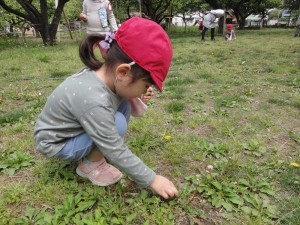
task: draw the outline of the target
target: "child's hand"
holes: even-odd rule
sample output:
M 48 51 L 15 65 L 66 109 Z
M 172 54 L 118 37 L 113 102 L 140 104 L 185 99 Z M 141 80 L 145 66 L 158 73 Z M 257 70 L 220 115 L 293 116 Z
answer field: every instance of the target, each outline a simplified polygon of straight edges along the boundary
M 87 21 L 87 17 L 84 13 L 80 13 L 80 19 L 84 21 Z
M 147 92 L 141 96 L 141 100 L 145 103 L 146 103 L 152 98 L 154 94 L 152 86 L 151 88 L 150 86 L 147 90 Z
M 178 197 L 178 192 L 176 188 L 172 182 L 166 178 L 162 176 L 158 175 L 156 175 L 150 186 L 151 189 L 155 192 L 161 196 L 166 199 L 177 197 Z

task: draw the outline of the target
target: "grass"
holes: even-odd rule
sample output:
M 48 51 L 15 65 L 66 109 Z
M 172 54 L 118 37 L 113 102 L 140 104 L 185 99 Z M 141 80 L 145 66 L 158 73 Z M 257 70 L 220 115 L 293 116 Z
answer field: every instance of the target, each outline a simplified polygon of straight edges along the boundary
M 0 57 L 0 196 L 0 224 L 177 224 L 228 224 L 233 225 L 298 224 L 300 212 L 300 170 L 295 163 L 300 163 L 299 153 L 300 149 L 300 50 L 299 39 L 293 37 L 293 30 L 285 29 L 273 29 L 237 31 L 237 41 L 225 42 L 219 35 L 216 42 L 201 42 L 196 27 L 185 33 L 174 30 L 170 35 L 174 49 L 173 62 L 162 93 L 157 92 L 149 104 L 149 109 L 144 117 L 132 120 L 125 140 L 132 150 L 158 173 L 171 178 L 180 190 L 180 197 L 174 200 L 164 201 L 147 189 L 140 188 L 125 176 L 118 184 L 103 188 L 94 186 L 74 173 L 76 165 L 42 157 L 34 148 L 32 133 L 35 121 L 49 94 L 64 78 L 81 69 L 82 65 L 78 56 L 78 41 L 65 38 L 56 46 L 46 48 L 34 40 L 28 40 L 26 44 L 19 40 L 0 38 Z

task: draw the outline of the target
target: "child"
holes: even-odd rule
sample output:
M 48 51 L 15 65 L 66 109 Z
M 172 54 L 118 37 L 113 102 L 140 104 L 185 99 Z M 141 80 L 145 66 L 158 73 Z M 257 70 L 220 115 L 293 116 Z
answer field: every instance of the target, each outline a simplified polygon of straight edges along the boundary
M 232 41 L 230 40 L 235 40 L 236 38 L 235 32 L 233 27 L 232 20 L 233 19 L 227 19 L 227 21 L 226 25 L 227 31 L 225 36 L 225 40 Z
M 94 185 L 105 186 L 116 183 L 123 177 L 119 169 L 125 172 L 138 184 L 145 187 L 149 186 L 156 193 L 166 199 L 178 196 L 178 191 L 171 181 L 164 177 L 157 174 L 147 166 L 125 146 L 122 136 L 125 134 L 129 120 L 131 108 L 129 101 L 143 95 L 153 84 L 162 92 L 162 86 L 168 72 L 172 58 L 172 47 L 168 36 L 160 26 L 151 20 L 135 17 L 124 22 L 114 37 L 95 34 L 88 35 L 82 42 L 79 49 L 80 57 L 86 68 L 68 78 L 57 87 L 50 96 L 36 123 L 34 134 L 37 150 L 49 157 L 57 157 L 64 160 L 80 161 L 76 170 L 78 176 L 87 177 Z M 107 50 L 104 63 L 100 63 L 96 58 L 93 51 L 94 45 L 100 42 L 99 46 Z M 111 164 L 107 163 L 106 158 Z
M 199 29 L 200 35 L 202 33 L 203 29 L 203 20 L 202 17 L 199 21 Z
M 84 0 L 82 6 L 83 10 L 79 17 L 80 17 L 80 19 L 87 22 L 87 34 L 95 33 L 104 34 L 111 32 L 109 31 L 116 32 L 118 29 L 118 25 L 117 27 L 116 19 L 113 12 L 111 3 L 107 0 Z

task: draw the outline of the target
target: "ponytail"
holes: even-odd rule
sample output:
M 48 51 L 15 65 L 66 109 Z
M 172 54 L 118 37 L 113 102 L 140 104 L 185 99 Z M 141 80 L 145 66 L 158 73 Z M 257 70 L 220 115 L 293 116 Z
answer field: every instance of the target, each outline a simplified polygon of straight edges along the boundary
M 105 36 L 98 34 L 88 34 L 82 41 L 79 47 L 79 55 L 81 59 L 85 66 L 95 71 L 101 68 L 104 63 L 101 62 L 95 57 L 94 50 L 95 47 L 99 48 L 103 58 L 105 59 L 105 64 L 108 70 L 112 70 L 117 64 L 124 63 L 129 63 L 133 61 L 132 59 L 125 54 L 119 46 L 116 40 L 112 40 L 108 47 L 105 51 L 105 53 L 101 52 L 100 41 L 105 41 Z M 134 75 L 132 81 L 133 82 L 139 79 L 145 79 L 154 84 L 154 82 L 150 75 L 150 73 L 135 63 L 135 64 L 131 66 L 131 70 Z
M 105 37 L 105 36 L 98 34 L 89 34 L 91 35 L 87 35 L 82 41 L 79 47 L 79 55 L 81 60 L 84 64 L 84 65 L 92 70 L 97 70 L 103 65 L 95 56 L 94 52 L 95 44 L 98 48 L 98 43 L 106 38 Z

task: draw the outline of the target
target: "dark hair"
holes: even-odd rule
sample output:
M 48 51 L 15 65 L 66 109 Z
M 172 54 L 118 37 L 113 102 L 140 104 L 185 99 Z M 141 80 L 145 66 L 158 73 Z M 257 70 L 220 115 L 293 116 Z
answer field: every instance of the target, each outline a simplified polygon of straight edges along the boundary
M 104 35 L 96 34 L 88 34 L 81 42 L 79 48 L 79 55 L 82 61 L 86 66 L 92 70 L 98 70 L 104 63 L 101 62 L 95 57 L 94 50 L 95 47 L 99 48 L 99 42 L 106 39 Z M 123 63 L 129 63 L 134 61 L 126 55 L 121 49 L 115 39 L 110 44 L 110 48 L 108 49 L 105 61 L 105 64 L 108 69 L 112 71 L 118 64 Z M 154 85 L 154 82 L 150 75 L 150 73 L 135 63 L 135 64 L 131 66 L 131 70 L 133 75 L 132 83 L 140 79 L 144 79 L 148 81 Z
M 229 23 L 231 24 L 232 22 L 232 18 L 228 18 L 226 19 L 226 23 L 230 24 Z

